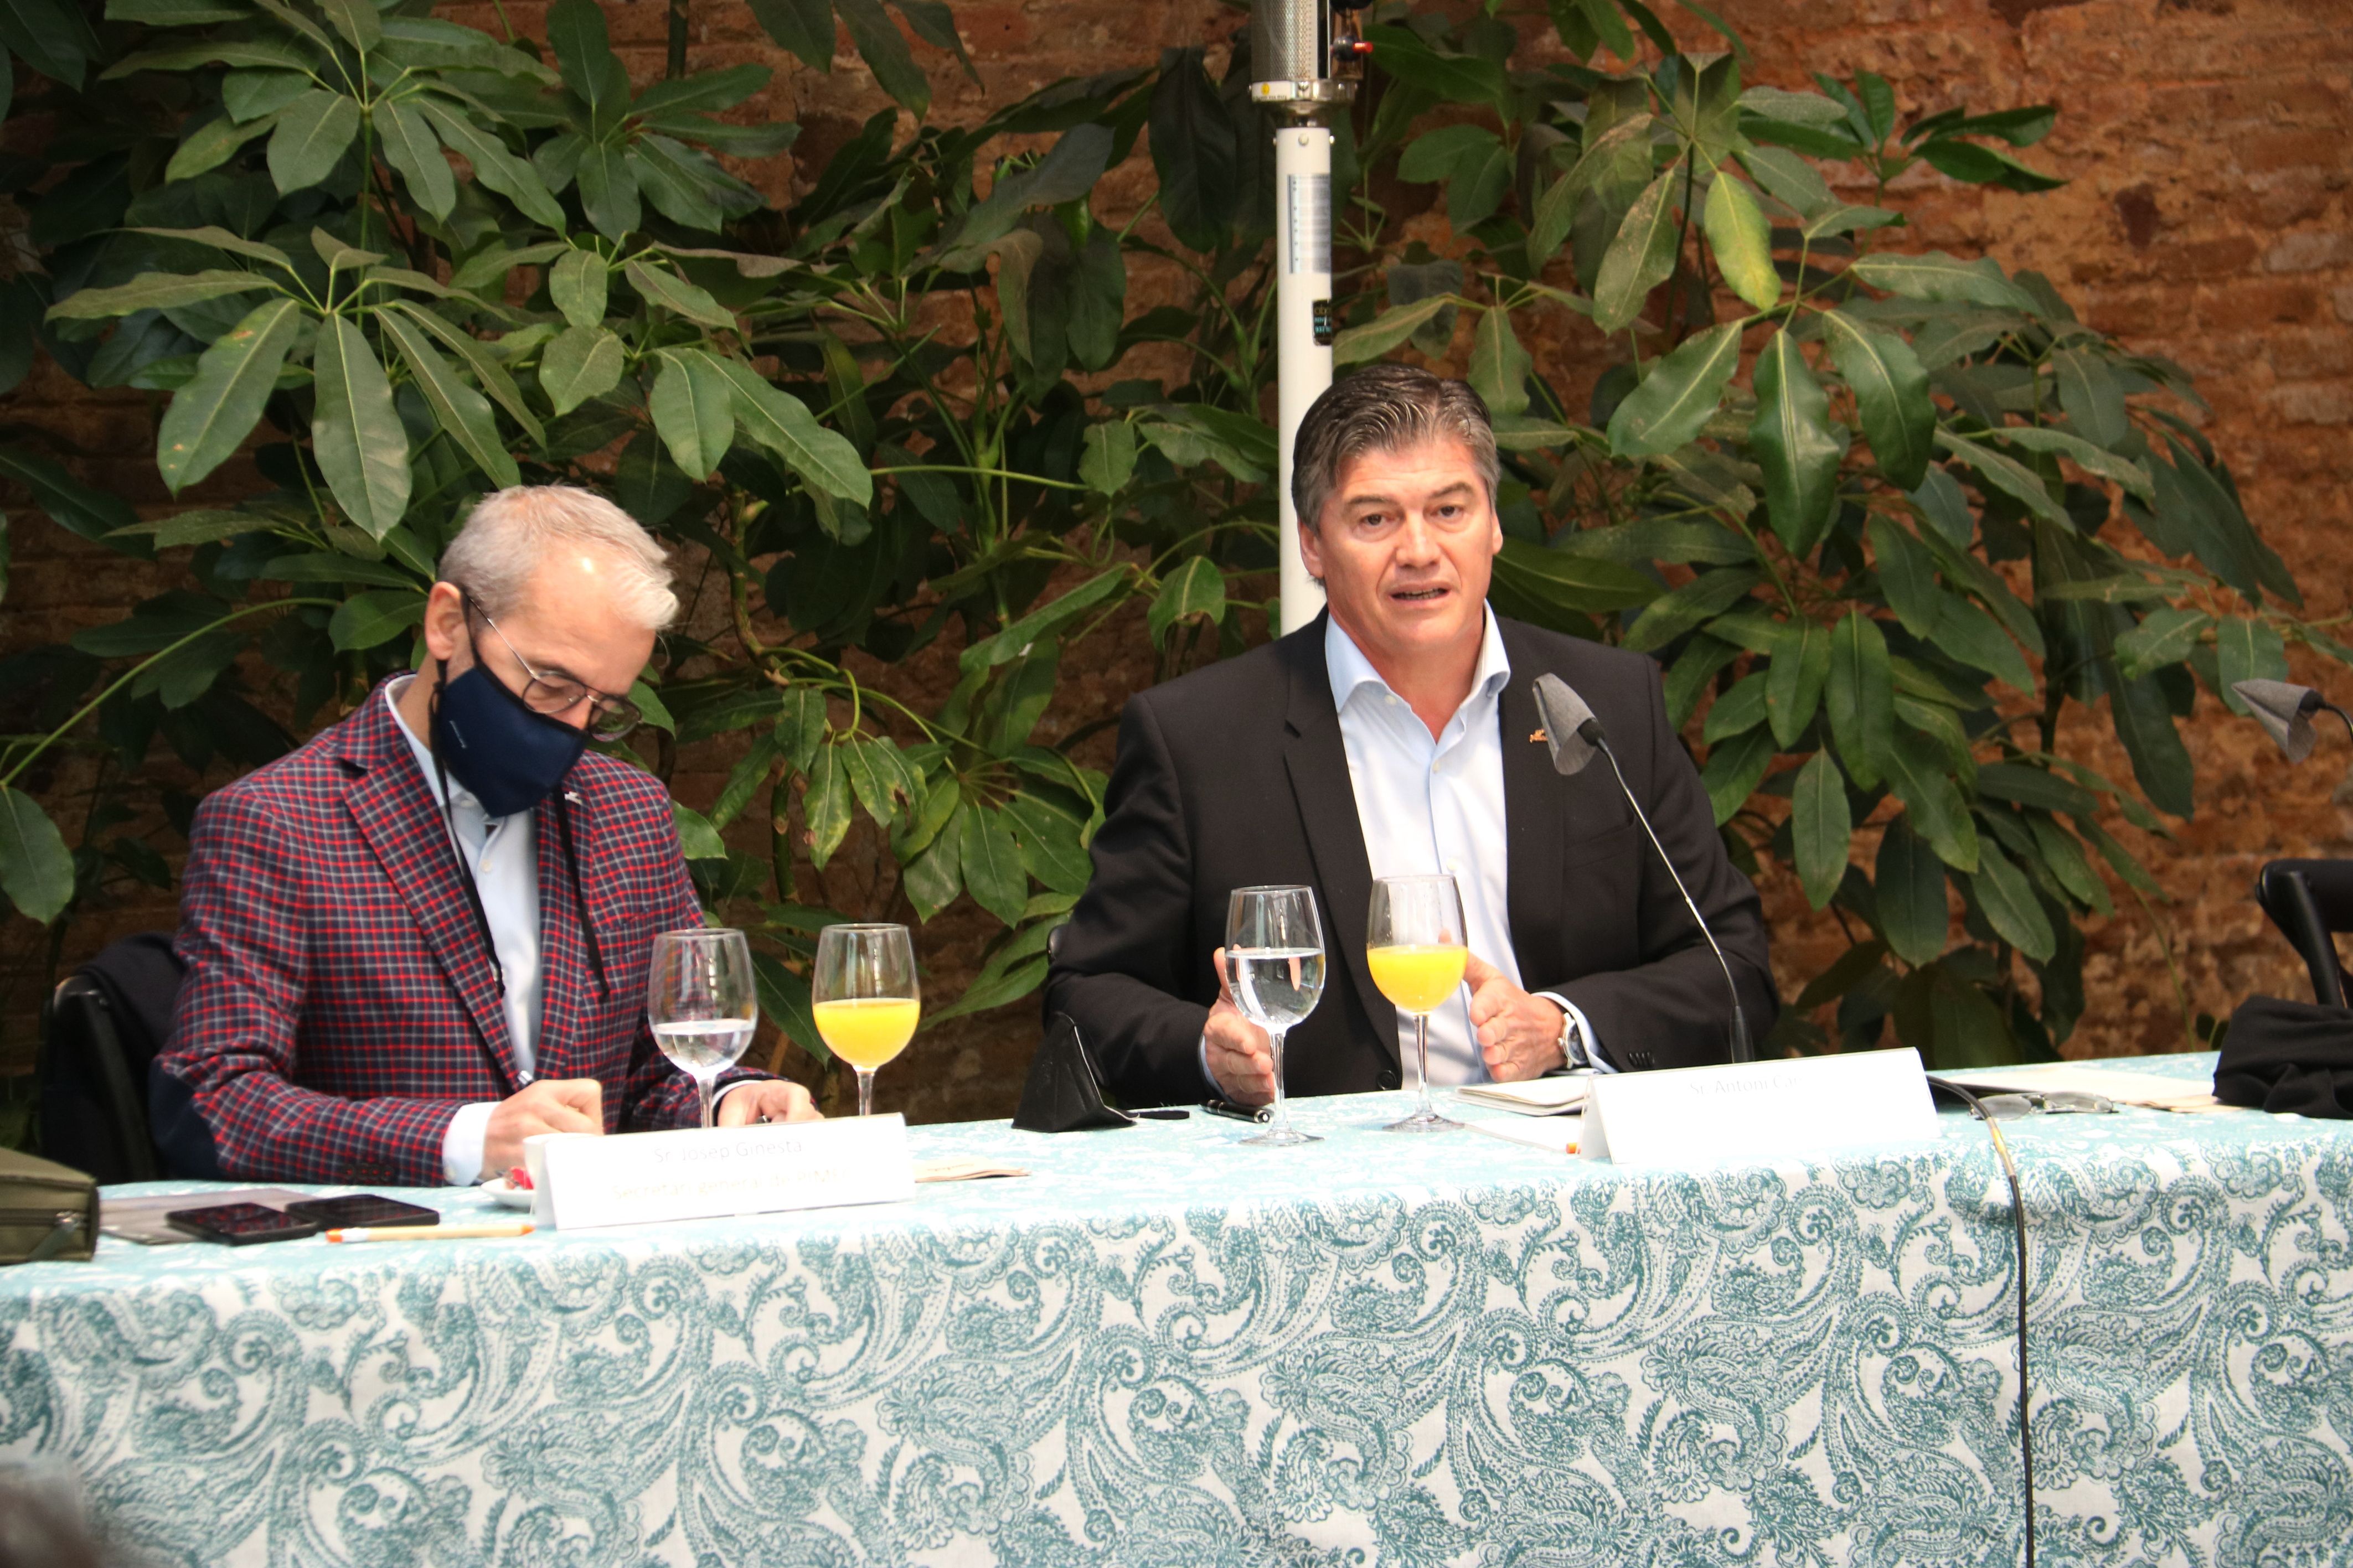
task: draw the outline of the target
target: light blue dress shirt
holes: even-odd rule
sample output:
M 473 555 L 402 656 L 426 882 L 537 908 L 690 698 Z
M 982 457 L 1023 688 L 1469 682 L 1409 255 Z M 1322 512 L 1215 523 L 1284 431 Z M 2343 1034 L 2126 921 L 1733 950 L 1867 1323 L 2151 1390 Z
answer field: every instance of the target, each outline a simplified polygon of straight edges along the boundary
M 1453 873 L 1462 898 L 1470 949 L 1516 985 L 1521 984 L 1509 928 L 1507 826 L 1498 705 L 1512 671 L 1493 612 L 1489 611 L 1470 694 L 1436 738 L 1335 621 L 1327 618 L 1324 651 L 1372 877 Z M 1483 1082 L 1489 1077 L 1470 1021 L 1467 986 L 1430 1018 L 1430 1072 L 1433 1087 Z M 1570 1022 L 1567 1065 L 1611 1071 L 1582 1012 L 1556 993 L 1537 993 L 1561 1007 Z M 1413 1017 L 1398 1013 L 1400 1061 L 1412 1063 Z M 1208 1067 L 1206 1036 L 1201 1047 L 1204 1078 L 1222 1094 Z M 1341 941 L 1325 909 L 1327 947 Z

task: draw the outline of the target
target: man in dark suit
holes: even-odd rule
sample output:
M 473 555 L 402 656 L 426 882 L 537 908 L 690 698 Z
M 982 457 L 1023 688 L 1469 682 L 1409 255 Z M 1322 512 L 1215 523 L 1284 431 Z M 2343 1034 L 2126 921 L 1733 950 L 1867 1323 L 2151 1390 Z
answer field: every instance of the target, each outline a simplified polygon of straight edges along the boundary
M 1375 987 L 1365 959 L 1373 877 L 1450 871 L 1461 887 L 1472 952 L 1464 995 L 1432 1016 L 1432 1082 L 1514 1081 L 1571 1064 L 1619 1071 L 1728 1060 L 1730 1003 L 1716 961 L 1605 767 L 1562 778 L 1553 769 L 1530 688 L 1539 673 L 1556 672 L 1587 699 L 1609 736 L 1633 790 L 1717 935 L 1759 1033 L 1777 1013 L 1758 897 L 1727 858 L 1695 769 L 1666 718 L 1657 667 L 1647 658 L 1500 618 L 1484 603 L 1501 531 L 1494 507 L 1498 464 L 1484 406 L 1468 386 L 1404 366 L 1381 364 L 1334 385 L 1300 426 L 1292 482 L 1304 563 L 1326 588 L 1328 613 L 1282 640 L 1132 698 L 1126 707 L 1090 887 L 1058 939 L 1045 1005 L 1075 1019 L 1115 1091 L 1133 1105 L 1187 1101 L 1210 1092 L 1261 1104 L 1273 1094 L 1266 1037 L 1236 1010 L 1219 975 L 1229 895 L 1236 886 L 1294 883 L 1315 889 L 1330 961 L 1323 1003 L 1287 1036 L 1285 1089 L 1307 1096 L 1401 1087 L 1400 1015 Z
M 628 695 L 676 606 L 661 550 L 624 511 L 586 490 L 531 486 L 485 498 L 443 558 L 424 614 L 428 669 L 385 682 L 353 713 L 294 752 L 206 797 L 192 832 L 177 950 L 186 968 L 171 1039 L 151 1070 L 151 1100 L 158 1141 L 184 1173 L 276 1180 L 462 1184 L 521 1163 L 522 1140 L 538 1132 L 602 1132 L 698 1121 L 697 1089 L 655 1048 L 644 1014 L 650 947 L 657 931 L 703 924 L 662 784 L 634 766 L 583 749 L 589 733 L 617 740 L 638 719 Z M 815 1116 L 806 1090 L 759 1073 L 737 1073 L 719 1103 L 722 1124 Z

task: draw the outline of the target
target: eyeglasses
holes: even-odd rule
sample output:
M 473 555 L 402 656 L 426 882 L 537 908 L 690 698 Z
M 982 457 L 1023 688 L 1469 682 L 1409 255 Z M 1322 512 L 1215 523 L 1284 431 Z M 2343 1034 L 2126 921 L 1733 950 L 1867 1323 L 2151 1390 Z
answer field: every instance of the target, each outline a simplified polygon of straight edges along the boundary
M 1992 1093 L 1981 1097 L 1978 1103 L 1988 1119 L 2010 1120 L 2035 1114 L 2107 1114 L 2118 1110 L 2115 1102 L 2102 1096 L 2079 1091 L 2026 1092 Z
M 463 602 L 470 614 L 478 614 L 505 647 L 528 679 L 520 698 L 533 711 L 551 718 L 570 711 L 585 700 L 592 704 L 588 732 L 600 742 L 617 742 L 641 723 L 641 710 L 630 700 L 600 692 L 568 676 L 543 675 L 533 669 L 470 594 L 463 594 Z

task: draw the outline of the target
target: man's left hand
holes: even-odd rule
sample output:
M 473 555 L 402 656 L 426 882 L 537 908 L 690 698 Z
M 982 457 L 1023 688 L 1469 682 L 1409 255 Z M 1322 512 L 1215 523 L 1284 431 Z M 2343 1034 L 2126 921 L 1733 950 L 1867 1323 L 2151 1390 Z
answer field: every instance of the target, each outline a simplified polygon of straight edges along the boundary
M 1474 953 L 1468 958 L 1464 978 L 1472 991 L 1468 1015 L 1490 1077 L 1496 1083 L 1531 1079 L 1565 1064 L 1561 1044 L 1564 1013 L 1555 1003 L 1524 991 Z
M 807 1090 L 799 1084 L 782 1079 L 753 1079 L 728 1089 L 717 1104 L 717 1124 L 722 1127 L 737 1127 L 763 1121 L 774 1122 L 805 1121 L 823 1119 Z

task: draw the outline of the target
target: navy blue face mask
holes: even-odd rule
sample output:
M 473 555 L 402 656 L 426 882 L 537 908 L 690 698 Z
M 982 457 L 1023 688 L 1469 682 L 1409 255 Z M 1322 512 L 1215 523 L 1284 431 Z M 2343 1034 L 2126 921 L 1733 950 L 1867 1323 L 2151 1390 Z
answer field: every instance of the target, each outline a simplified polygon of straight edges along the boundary
M 451 775 L 479 800 L 487 816 L 496 818 L 533 808 L 557 787 L 585 751 L 587 736 L 582 730 L 535 712 L 478 662 L 455 679 L 442 679 L 430 721 L 433 748 Z

